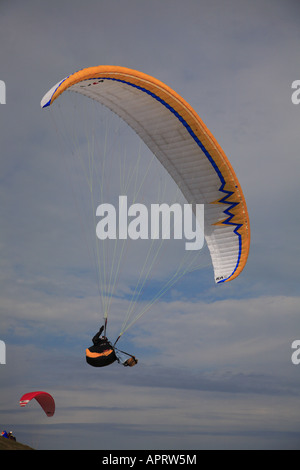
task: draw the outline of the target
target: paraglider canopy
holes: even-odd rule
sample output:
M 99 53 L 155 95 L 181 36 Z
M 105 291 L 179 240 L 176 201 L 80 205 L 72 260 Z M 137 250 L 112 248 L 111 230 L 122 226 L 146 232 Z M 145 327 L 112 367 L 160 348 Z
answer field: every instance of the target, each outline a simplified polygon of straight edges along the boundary
M 152 77 L 141 72 L 124 67 L 103 65 L 80 70 L 60 81 L 47 92 L 40 103 L 42 108 L 48 107 L 66 90 L 82 94 L 104 105 L 124 120 L 141 138 L 165 168 L 180 189 L 189 204 L 205 204 L 205 238 L 211 255 L 216 283 L 227 282 L 237 277 L 245 266 L 249 252 L 250 240 L 250 229 L 249 218 L 243 193 L 234 171 L 227 157 L 214 137 L 194 110 L 183 98 L 167 85 Z
M 30 392 L 23 395 L 20 400 L 20 405 L 21 407 L 25 407 L 32 399 L 36 399 L 36 400 L 40 405 L 48 417 L 52 417 L 54 415 L 55 409 L 55 402 L 53 398 L 49 393 L 41 391 L 36 391 L 34 392 Z

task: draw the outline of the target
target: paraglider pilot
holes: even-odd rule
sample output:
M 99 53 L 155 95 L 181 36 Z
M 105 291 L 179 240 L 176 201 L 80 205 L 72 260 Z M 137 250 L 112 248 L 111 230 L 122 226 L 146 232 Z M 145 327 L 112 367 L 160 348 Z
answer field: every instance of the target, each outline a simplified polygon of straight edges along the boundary
M 111 364 L 116 361 L 120 362 L 120 361 L 116 354 L 116 349 L 108 340 L 106 336 L 101 336 L 105 327 L 103 325 L 99 330 L 92 339 L 93 345 L 86 350 L 86 362 L 90 365 L 94 367 L 103 367 Z M 124 366 L 128 366 L 133 367 L 138 361 L 134 356 L 124 353 L 130 357 L 123 363 Z
M 94 367 L 103 367 L 111 364 L 117 360 L 117 358 L 113 347 L 109 341 L 107 340 L 106 336 L 101 336 L 105 327 L 103 325 L 92 339 L 93 345 L 86 350 L 86 359 L 87 363 Z

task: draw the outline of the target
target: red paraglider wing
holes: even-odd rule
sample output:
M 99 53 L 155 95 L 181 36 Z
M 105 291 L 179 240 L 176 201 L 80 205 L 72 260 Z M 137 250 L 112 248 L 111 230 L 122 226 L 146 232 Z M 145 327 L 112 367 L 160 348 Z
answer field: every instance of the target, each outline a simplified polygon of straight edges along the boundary
M 50 417 L 54 415 L 55 409 L 55 403 L 53 398 L 49 393 L 40 391 L 35 391 L 37 392 L 32 392 L 24 394 L 21 398 L 20 401 L 20 406 L 24 408 L 27 404 L 29 402 L 34 398 L 35 398 L 42 408 L 48 417 Z

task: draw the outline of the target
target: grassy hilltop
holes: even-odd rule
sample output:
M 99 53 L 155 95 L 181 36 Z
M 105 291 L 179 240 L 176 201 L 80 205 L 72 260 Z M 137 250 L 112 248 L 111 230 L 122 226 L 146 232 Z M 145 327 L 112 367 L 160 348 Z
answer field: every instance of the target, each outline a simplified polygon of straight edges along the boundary
M 30 447 L 26 445 L 24 445 L 16 441 L 11 440 L 6 438 L 0 437 L 0 450 L 35 450 Z

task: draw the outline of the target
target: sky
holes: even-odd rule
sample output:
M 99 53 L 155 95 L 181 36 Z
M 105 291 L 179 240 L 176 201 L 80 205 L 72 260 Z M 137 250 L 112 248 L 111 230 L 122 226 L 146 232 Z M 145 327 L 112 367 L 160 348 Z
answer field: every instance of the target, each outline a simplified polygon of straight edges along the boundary
M 299 210 L 298 206 L 300 105 L 292 103 L 292 82 L 299 79 L 300 6 L 298 1 L 258 0 L 185 0 L 113 0 L 3 1 L 0 6 L 0 78 L 6 84 L 6 104 L 0 104 L 1 126 L 0 229 L 0 340 L 6 344 L 6 364 L 0 364 L 0 428 L 13 431 L 19 441 L 39 449 L 153 450 L 284 449 L 300 449 L 300 366 L 292 362 L 292 343 L 300 338 L 298 265 L 299 261 Z M 102 321 L 99 311 L 99 294 L 80 231 L 65 163 L 70 156 L 57 147 L 57 135 L 46 110 L 39 108 L 43 95 L 62 78 L 82 68 L 100 64 L 119 65 L 142 71 L 166 83 L 191 104 L 224 149 L 236 173 L 244 193 L 250 218 L 251 242 L 249 257 L 244 271 L 232 282 L 216 285 L 207 255 L 203 253 L 203 268 L 183 278 L 130 329 L 119 346 L 138 356 L 139 364 L 133 368 L 124 368 L 116 363 L 100 371 L 85 364 L 84 352 Z M 111 315 L 112 331 L 128 306 L 131 276 L 138 273 L 137 256 L 133 256 L 123 272 Z M 19 400 L 25 392 L 44 389 L 55 397 L 56 414 L 48 419 L 36 403 L 20 409 Z M 147 299 L 142 296 L 138 302 L 142 307 Z

